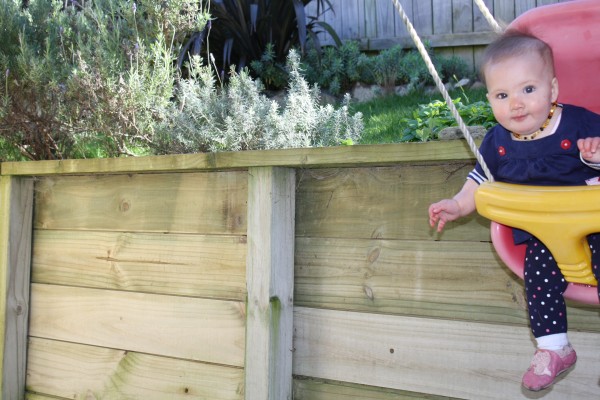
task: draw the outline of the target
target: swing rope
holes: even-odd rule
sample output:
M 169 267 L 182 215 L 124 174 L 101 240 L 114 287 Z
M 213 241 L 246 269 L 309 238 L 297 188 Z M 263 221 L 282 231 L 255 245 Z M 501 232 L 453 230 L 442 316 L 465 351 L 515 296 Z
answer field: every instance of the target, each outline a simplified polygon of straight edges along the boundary
M 497 34 L 502 33 L 503 31 L 502 27 L 500 26 L 483 1 L 484 0 L 474 0 L 478 7 L 481 12 L 488 23 Z
M 393 3 L 407 29 L 407 30 L 424 61 L 438 89 L 442 95 L 451 113 L 457 122 L 459 127 L 469 146 L 490 182 L 495 181 L 485 161 L 481 155 L 473 138 L 459 113 L 443 83 L 424 45 L 401 5 L 399 0 L 392 0 Z M 494 19 L 495 29 L 498 31 L 502 30 Z M 480 0 L 476 1 L 481 8 Z M 493 18 L 488 9 L 487 13 Z M 488 16 L 485 18 L 489 21 Z M 484 11 L 484 16 L 487 14 Z

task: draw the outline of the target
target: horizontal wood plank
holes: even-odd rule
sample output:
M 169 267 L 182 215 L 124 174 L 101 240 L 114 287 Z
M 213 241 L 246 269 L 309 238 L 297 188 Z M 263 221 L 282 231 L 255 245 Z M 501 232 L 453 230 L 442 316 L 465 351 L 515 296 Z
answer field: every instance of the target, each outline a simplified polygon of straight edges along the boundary
M 294 371 L 296 375 L 356 383 L 464 399 L 526 399 L 528 395 L 521 390 L 521 376 L 529 365 L 534 349 L 528 328 L 468 322 L 313 309 L 296 307 L 295 312 Z M 570 338 L 579 355 L 577 366 L 549 390 L 542 393 L 545 400 L 598 399 L 597 379 L 600 374 L 600 365 L 597 361 L 598 334 L 571 332 Z
M 66 400 L 67 398 L 55 396 L 49 396 L 37 393 L 27 392 L 26 391 L 24 399 L 27 400 L 61 400 L 65 399 Z
M 86 231 L 37 230 L 34 235 L 32 282 L 109 289 L 237 300 L 245 302 L 246 294 L 246 236 L 220 236 Z
M 472 163 L 445 163 L 447 164 L 419 165 L 410 164 L 386 167 L 324 169 L 299 171 L 297 180 L 296 235 L 307 237 L 323 237 L 434 240 L 440 238 L 451 240 L 489 241 L 489 222 L 476 214 L 448 224 L 443 234 L 439 235 L 428 225 L 428 208 L 430 204 L 441 199 L 453 196 L 463 185 L 467 175 L 473 168 Z
M 422 241 L 297 238 L 295 304 L 310 307 L 341 309 L 370 312 L 482 321 L 525 325 L 527 321 L 521 281 L 517 281 L 500 266 L 490 243 L 456 242 L 428 242 Z
M 299 377 L 294 380 L 294 400 L 455 400 L 446 396 L 438 396 L 397 390 L 349 383 L 306 378 Z
M 295 269 L 295 304 L 299 306 L 378 313 L 383 313 L 527 326 L 528 320 L 522 280 L 502 264 L 490 243 L 474 242 L 380 240 L 368 239 L 298 238 L 296 242 Z M 597 308 L 569 302 L 569 325 L 571 329 L 600 332 L 600 321 Z
M 489 44 L 495 36 L 494 32 L 491 31 L 487 32 L 461 33 L 449 34 L 424 35 L 420 38 L 424 43 L 428 43 L 431 48 L 436 48 L 436 55 L 438 52 L 438 48 L 442 48 L 451 47 L 457 49 L 464 46 L 485 45 Z M 389 37 L 367 38 L 358 39 L 359 48 L 364 51 L 382 51 L 393 47 L 398 46 L 404 49 L 410 49 L 415 47 L 414 41 L 409 37 L 401 37 L 387 36 Z
M 156 356 L 127 351 L 33 338 L 29 346 L 27 390 L 43 395 L 74 399 L 120 399 L 169 400 L 188 399 L 235 400 L 243 400 L 244 373 L 243 369 Z M 38 399 L 33 394 L 28 399 Z
M 245 306 L 242 302 L 216 300 L 92 289 L 40 284 L 32 284 L 31 295 L 30 336 L 37 337 L 152 354 L 240 367 L 244 365 L 245 317 Z
M 248 151 L 209 153 L 121 158 L 49 161 L 15 162 L 5 162 L 1 164 L 1 175 L 31 175 L 38 176 L 60 174 L 108 174 L 142 172 L 146 173 L 159 172 L 186 172 L 234 169 L 244 169 L 257 166 L 274 166 L 304 168 L 336 167 L 361 163 L 367 165 L 385 165 L 405 162 L 463 160 L 475 160 L 465 140 L 421 143 L 411 143 L 343 146 L 315 148 L 302 148 L 261 151 Z
M 187 233 L 222 234 L 246 234 L 247 172 L 226 172 L 178 174 L 152 174 L 54 177 L 41 179 L 36 186 L 36 213 L 34 225 L 37 229 L 66 229 Z

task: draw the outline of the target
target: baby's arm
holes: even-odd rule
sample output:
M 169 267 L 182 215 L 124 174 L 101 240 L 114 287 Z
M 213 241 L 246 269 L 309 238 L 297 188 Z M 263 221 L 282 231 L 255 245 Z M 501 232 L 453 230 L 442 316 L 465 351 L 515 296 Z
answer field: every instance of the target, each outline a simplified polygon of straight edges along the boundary
M 447 222 L 455 220 L 461 217 L 466 216 L 476 210 L 474 194 L 479 185 L 474 181 L 470 179 L 467 179 L 462 189 L 451 199 L 445 199 L 433 204 L 429 208 L 429 218 L 430 226 L 434 228 L 437 224 L 437 231 L 441 232 Z
M 588 137 L 590 138 L 580 139 L 577 142 L 578 147 L 582 157 L 584 160 L 592 164 L 600 164 L 600 137 Z

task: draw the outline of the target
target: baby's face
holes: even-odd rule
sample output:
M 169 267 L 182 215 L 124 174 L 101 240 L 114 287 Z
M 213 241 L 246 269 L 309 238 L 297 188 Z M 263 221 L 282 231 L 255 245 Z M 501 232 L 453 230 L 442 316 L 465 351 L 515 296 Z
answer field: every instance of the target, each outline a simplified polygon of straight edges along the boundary
M 553 75 L 553 69 L 545 63 L 542 57 L 534 53 L 530 53 L 525 55 L 510 57 L 487 65 L 484 69 L 485 78 L 488 91 L 487 96 L 497 121 L 508 130 L 523 135 L 527 135 L 537 131 L 546 120 L 551 107 L 552 102 L 556 101 L 558 94 L 558 84 L 556 79 Z

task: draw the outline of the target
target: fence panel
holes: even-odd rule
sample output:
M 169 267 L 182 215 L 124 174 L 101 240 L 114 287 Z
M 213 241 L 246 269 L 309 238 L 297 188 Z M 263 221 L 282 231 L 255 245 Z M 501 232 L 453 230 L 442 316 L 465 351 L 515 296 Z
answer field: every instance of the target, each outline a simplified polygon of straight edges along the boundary
M 473 69 L 482 46 L 488 44 L 493 37 L 493 32 L 474 0 L 401 0 L 400 2 L 419 35 L 434 48 L 442 48 L 445 55 L 455 54 L 464 59 Z M 405 47 L 412 47 L 412 42 L 404 25 L 391 0 L 331 0 L 332 9 L 320 18 L 332 26 L 341 40 L 357 40 L 364 51 L 379 51 L 398 45 Z M 539 6 L 563 2 L 571 0 L 483 0 L 487 7 L 501 25 L 506 25 L 526 11 Z M 320 33 L 321 44 L 332 45 L 334 41 L 326 33 Z M 316 7 L 313 1 L 307 5 L 308 15 L 316 15 Z

